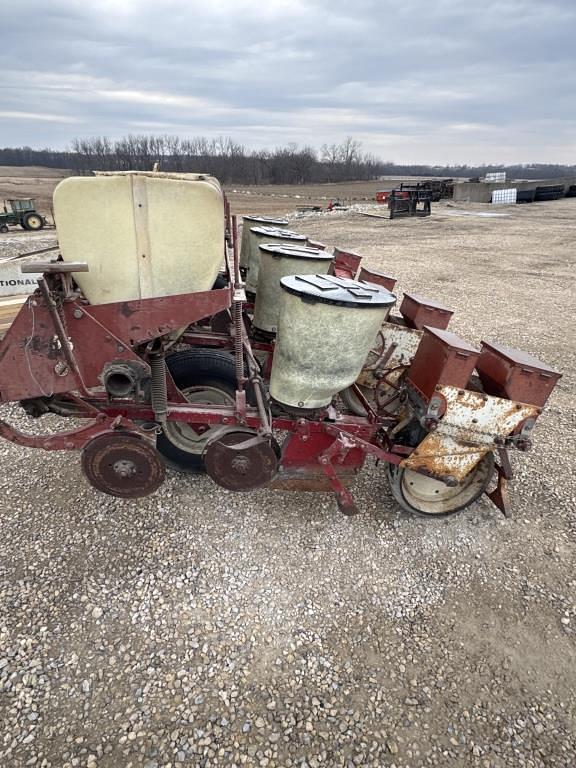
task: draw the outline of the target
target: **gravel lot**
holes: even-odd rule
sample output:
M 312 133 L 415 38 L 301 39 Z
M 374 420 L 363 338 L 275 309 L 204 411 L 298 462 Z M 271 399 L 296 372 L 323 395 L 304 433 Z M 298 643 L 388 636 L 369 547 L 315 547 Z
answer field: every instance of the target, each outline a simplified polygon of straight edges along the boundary
M 76 454 L 36 452 L 0 442 L 2 523 L 0 546 L 0 767 L 114 768 L 199 766 L 410 767 L 533 768 L 576 765 L 575 458 L 574 244 L 576 240 L 576 199 L 501 209 L 502 218 L 453 215 L 459 210 L 442 203 L 428 220 L 383 221 L 346 214 L 295 219 L 295 227 L 327 243 L 350 247 L 364 255 L 366 263 L 398 276 L 401 288 L 436 297 L 456 310 L 452 329 L 475 343 L 483 337 L 527 349 L 565 373 L 536 431 L 533 453 L 515 456 L 514 515 L 506 519 L 486 500 L 448 521 L 422 521 L 400 513 L 388 490 L 383 469 L 368 462 L 355 491 L 362 514 L 352 519 L 341 517 L 330 495 L 266 491 L 236 496 L 216 487 L 208 478 L 170 475 L 162 490 L 142 501 L 121 501 L 96 493 L 83 479 Z M 63 428 L 63 421 L 51 416 L 34 423 L 14 406 L 3 406 L 1 415 L 27 430 Z M 489 208 L 466 206 L 471 213 Z

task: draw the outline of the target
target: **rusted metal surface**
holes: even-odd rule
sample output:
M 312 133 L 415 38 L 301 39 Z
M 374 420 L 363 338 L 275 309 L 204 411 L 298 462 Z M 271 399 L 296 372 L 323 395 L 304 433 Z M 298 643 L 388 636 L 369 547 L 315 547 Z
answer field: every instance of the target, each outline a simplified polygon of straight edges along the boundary
M 328 274 L 340 277 L 354 279 L 360 265 L 362 257 L 360 255 L 350 251 L 345 251 L 338 248 L 334 248 L 333 255 L 333 261 L 330 266 Z
M 140 498 L 153 492 L 163 483 L 165 476 L 164 464 L 155 448 L 151 443 L 135 434 L 117 431 L 110 431 L 90 440 L 82 452 L 82 470 L 93 487 L 108 494 L 123 498 Z
M 232 288 L 223 288 L 209 291 L 101 305 L 81 307 L 84 316 L 76 319 L 76 324 L 80 325 L 84 317 L 104 326 L 111 333 L 132 345 L 145 342 L 179 329 L 222 310 L 230 307 L 232 299 Z M 74 309 L 78 308 L 71 304 L 65 306 L 65 314 L 68 319 L 74 318 Z
M 381 326 L 381 348 L 369 354 L 367 363 L 360 376 L 357 383 L 362 386 L 373 388 L 377 386 L 379 379 L 375 374 L 374 365 L 378 356 L 387 351 L 392 350 L 383 367 L 386 371 L 385 380 L 392 385 L 397 383 L 405 368 L 410 365 L 422 338 L 422 331 L 387 322 Z
M 400 307 L 400 312 L 407 324 L 411 327 L 421 330 L 426 326 L 442 329 L 446 329 L 453 314 L 453 311 L 433 300 L 412 294 L 405 293 L 402 303 Z
M 282 472 L 289 472 L 293 469 L 310 469 L 315 475 L 320 468 L 319 456 L 331 447 L 337 439 L 337 435 L 330 435 L 323 430 L 319 432 L 311 431 L 292 435 L 287 438 L 282 447 L 282 455 L 281 460 Z M 336 463 L 338 470 L 345 474 L 359 470 L 363 465 L 365 458 L 364 452 L 358 448 L 354 448 L 339 456 Z
M 359 511 L 353 496 L 346 486 L 342 483 L 338 474 L 335 469 L 334 465 L 328 460 L 321 459 L 321 466 L 329 481 L 336 498 L 339 509 L 345 516 L 352 516 L 358 514 Z
M 509 480 L 511 476 L 507 454 L 500 451 L 500 457 L 503 459 L 502 464 L 495 463 L 497 479 L 496 487 L 492 490 L 485 493 L 499 510 L 507 517 L 510 515 L 510 500 L 508 486 Z
M 438 426 L 438 430 L 462 439 L 468 436 L 474 440 L 490 443 L 493 437 L 504 437 L 510 435 L 521 423 L 530 418 L 535 418 L 541 413 L 538 407 L 491 396 L 473 391 L 463 390 L 450 386 L 440 386 L 437 391 L 445 398 L 447 406 L 446 412 Z
M 208 475 L 219 485 L 233 491 L 246 491 L 267 485 L 277 474 L 279 450 L 274 442 L 248 430 L 231 428 L 221 432 L 209 441 L 204 456 L 204 462 Z
M 39 291 L 28 298 L 0 344 L 0 403 L 92 388 L 100 385 L 100 377 L 106 363 L 111 360 L 141 360 L 132 348 L 139 343 L 153 339 L 184 327 L 188 324 L 229 306 L 231 293 L 227 288 L 200 293 L 91 306 L 78 299 L 64 302 L 56 311 Z M 54 312 L 59 320 L 55 326 Z M 61 338 L 68 342 L 63 345 Z
M 543 407 L 559 379 L 561 374 L 530 355 L 520 350 L 504 347 L 494 343 L 483 341 L 481 345 L 481 352 L 477 365 L 478 374 L 486 392 L 497 396 L 506 397 L 521 402 L 529 403 Z
M 271 483 L 269 487 L 276 490 L 286 490 L 317 491 L 324 492 L 332 490 L 332 483 L 320 466 L 304 466 L 285 467 L 281 465 L 278 473 Z M 357 479 L 358 470 L 337 466 L 335 471 L 341 484 L 347 488 L 352 487 Z
M 79 450 L 91 439 L 103 433 L 107 433 L 112 429 L 122 429 L 135 431 L 139 428 L 131 421 L 120 416 L 109 417 L 101 412 L 97 417 L 88 423 L 76 429 L 48 435 L 29 435 L 21 432 L 4 421 L 0 421 L 0 437 L 14 443 L 25 447 L 40 448 L 46 450 Z
M 359 512 L 352 495 L 346 486 L 342 483 L 338 472 L 336 468 L 338 464 L 342 464 L 350 451 L 357 447 L 353 438 L 342 433 L 336 435 L 336 439 L 318 456 L 318 461 L 322 470 L 326 476 L 335 495 L 339 509 L 344 514 L 348 516 L 354 515 Z
M 449 386 L 439 386 L 436 391 L 446 400 L 446 413 L 437 423 L 434 431 L 430 432 L 408 457 L 402 461 L 400 466 L 423 472 L 440 479 L 453 478 L 460 481 L 470 472 L 486 452 L 495 448 L 508 437 L 527 419 L 536 418 L 540 411 L 536 407 Z
M 397 281 L 397 279 L 389 275 L 362 266 L 358 274 L 358 280 L 377 284 L 385 288 L 390 291 L 393 291 Z
M 422 190 L 418 187 L 411 186 L 409 189 L 403 188 L 400 190 L 391 190 L 388 200 L 389 218 L 393 219 L 399 216 L 431 216 L 431 204 L 432 196 L 431 192 Z
M 400 466 L 409 469 L 420 472 L 436 479 L 461 481 L 478 463 L 483 456 L 491 449 L 487 446 L 467 445 L 450 436 L 436 432 L 432 432 L 416 447 L 409 457 L 401 462 Z
M 444 330 L 425 327 L 420 345 L 407 373 L 407 378 L 416 388 L 426 400 L 430 398 L 438 385 L 449 385 L 462 388 L 466 387 L 475 367 L 480 352 L 462 339 L 454 334 Z

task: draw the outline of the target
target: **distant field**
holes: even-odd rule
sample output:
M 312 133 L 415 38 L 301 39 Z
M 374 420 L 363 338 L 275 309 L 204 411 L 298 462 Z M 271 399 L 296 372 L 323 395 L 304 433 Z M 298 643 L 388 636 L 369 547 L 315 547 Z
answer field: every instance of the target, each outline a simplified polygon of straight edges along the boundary
M 72 171 L 63 169 L 55 169 L 33 166 L 28 167 L 0 166 L 0 206 L 7 198 L 25 198 L 30 197 L 35 199 L 37 208 L 44 214 L 48 214 L 51 210 L 53 190 L 60 180 L 72 174 Z
M 402 180 L 416 181 L 422 177 L 392 177 L 384 180 L 369 182 L 348 182 L 332 184 L 286 185 L 229 185 L 225 187 L 233 212 L 241 215 L 249 213 L 259 214 L 276 214 L 293 212 L 299 205 L 320 205 L 325 208 L 329 201 L 338 199 L 343 203 L 373 200 L 377 190 L 390 187 Z M 60 180 L 74 172 L 64 169 L 52 169 L 33 166 L 24 167 L 0 166 L 0 201 L 13 197 L 30 197 L 35 198 L 38 209 L 45 214 L 50 213 L 53 190 Z
M 49 168 L 40 166 L 6 166 L 0 165 L 0 178 L 4 176 L 22 178 L 63 178 L 73 173 L 73 171 L 66 169 Z

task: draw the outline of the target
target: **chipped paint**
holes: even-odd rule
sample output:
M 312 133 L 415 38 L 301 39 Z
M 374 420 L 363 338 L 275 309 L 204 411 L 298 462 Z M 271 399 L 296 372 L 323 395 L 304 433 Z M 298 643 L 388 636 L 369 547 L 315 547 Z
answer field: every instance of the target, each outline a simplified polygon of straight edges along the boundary
M 393 352 L 383 368 L 377 369 L 386 373 L 386 381 L 396 385 L 404 370 L 412 361 L 424 332 L 396 324 L 384 322 L 380 331 L 384 341 L 383 346 L 380 335 L 377 340 L 377 350 L 370 353 L 368 357 L 364 368 L 357 381 L 360 386 L 375 390 L 380 380 L 370 368 L 391 346 L 395 345 Z
M 483 456 L 491 449 L 487 446 L 468 445 L 447 435 L 441 434 L 437 431 L 429 434 L 419 445 L 412 454 L 401 462 L 400 466 L 405 468 L 414 470 L 438 479 L 453 478 L 460 482 L 478 463 Z
M 435 390 L 443 395 L 447 404 L 446 413 L 438 422 L 436 430 L 427 435 L 410 456 L 403 460 L 401 466 L 441 479 L 452 478 L 461 481 L 476 465 L 486 453 L 496 447 L 496 438 L 505 438 L 512 434 L 526 418 L 536 418 L 541 410 L 537 407 L 450 386 L 440 386 Z

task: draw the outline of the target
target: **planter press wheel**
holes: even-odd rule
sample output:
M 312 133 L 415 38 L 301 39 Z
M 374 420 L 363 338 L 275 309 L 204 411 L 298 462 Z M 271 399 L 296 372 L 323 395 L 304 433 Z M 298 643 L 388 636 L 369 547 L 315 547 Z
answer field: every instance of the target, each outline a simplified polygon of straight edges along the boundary
M 236 379 L 235 362 L 233 356 L 221 351 L 198 349 L 175 353 L 166 359 L 167 366 L 176 384 L 190 403 L 209 405 L 235 405 Z M 157 448 L 166 464 L 177 471 L 185 473 L 199 473 L 205 471 L 203 456 L 206 445 L 220 425 L 195 431 L 191 425 L 184 422 L 168 421 L 157 439 Z
M 411 470 L 388 464 L 387 471 L 391 491 L 395 499 L 404 510 L 420 516 L 441 518 L 457 513 L 474 503 L 485 491 L 493 475 L 494 469 L 494 456 L 490 450 L 469 474 L 457 486 L 451 487 L 439 481 Z
M 92 438 L 83 449 L 81 459 L 83 472 L 90 484 L 99 491 L 121 498 L 140 498 L 148 495 L 159 489 L 165 478 L 165 468 L 157 451 L 151 443 L 136 434 L 111 431 Z
M 37 231 L 42 229 L 44 225 L 44 221 L 40 215 L 36 213 L 30 213 L 25 215 L 22 222 L 23 228 L 30 231 Z

